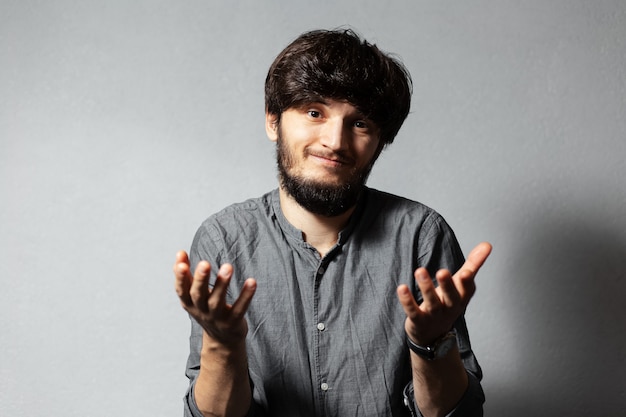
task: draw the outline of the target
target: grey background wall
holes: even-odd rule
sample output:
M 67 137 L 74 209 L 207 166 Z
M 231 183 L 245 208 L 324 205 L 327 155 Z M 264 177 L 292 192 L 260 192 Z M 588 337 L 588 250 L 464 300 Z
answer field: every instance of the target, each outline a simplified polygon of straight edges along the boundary
M 478 291 L 467 313 L 474 348 L 485 370 L 486 416 L 621 416 L 626 404 L 625 294 L 626 290 L 626 2 L 605 0 L 503 1 L 287 1 L 281 2 L 0 0 L 0 22 L 0 410 L 0 415 L 107 416 L 180 416 L 189 323 L 174 294 L 170 270 L 175 250 L 188 248 L 196 228 L 206 216 L 228 204 L 275 188 L 274 149 L 263 132 L 263 79 L 273 56 L 303 30 L 350 25 L 383 49 L 398 53 L 413 74 L 415 89 L 412 112 L 395 144 L 385 152 L 373 173 L 369 185 L 414 198 L 438 209 L 455 229 L 465 251 L 481 240 L 490 240 L 496 249 L 478 279 Z

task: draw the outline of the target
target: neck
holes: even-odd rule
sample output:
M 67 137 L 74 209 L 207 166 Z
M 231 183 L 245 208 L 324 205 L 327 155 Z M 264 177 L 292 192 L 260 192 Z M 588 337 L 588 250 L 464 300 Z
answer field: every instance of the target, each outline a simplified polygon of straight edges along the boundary
M 281 209 L 286 219 L 295 227 L 302 231 L 304 240 L 314 247 L 322 257 L 336 244 L 339 232 L 346 226 L 355 207 L 353 207 L 338 216 L 328 217 L 312 213 L 301 206 L 281 187 L 279 190 Z

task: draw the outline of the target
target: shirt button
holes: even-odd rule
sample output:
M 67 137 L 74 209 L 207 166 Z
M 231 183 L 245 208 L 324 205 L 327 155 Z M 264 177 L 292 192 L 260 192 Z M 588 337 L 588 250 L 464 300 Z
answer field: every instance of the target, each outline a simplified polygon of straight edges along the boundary
M 327 391 L 329 389 L 329 385 L 326 383 L 322 383 L 320 387 L 322 391 Z
M 325 271 L 324 267 L 319 267 L 318 272 L 317 270 L 318 275 L 322 275 L 326 272 Z
M 325 324 L 321 322 L 317 324 L 317 329 L 320 331 L 324 331 L 325 329 Z

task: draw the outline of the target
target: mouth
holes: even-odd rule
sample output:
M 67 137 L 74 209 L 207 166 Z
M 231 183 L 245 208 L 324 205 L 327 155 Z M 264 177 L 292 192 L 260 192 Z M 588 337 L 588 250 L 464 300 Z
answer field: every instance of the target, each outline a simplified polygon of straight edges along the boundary
M 317 162 L 327 166 L 334 167 L 344 167 L 349 166 L 353 163 L 351 159 L 334 153 L 308 152 L 308 156 Z

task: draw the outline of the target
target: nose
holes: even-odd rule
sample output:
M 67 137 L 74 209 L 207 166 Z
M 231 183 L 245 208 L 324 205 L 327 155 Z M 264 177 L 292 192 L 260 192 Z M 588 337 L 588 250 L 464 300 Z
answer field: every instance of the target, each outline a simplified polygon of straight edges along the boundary
M 321 133 L 320 141 L 323 146 L 334 151 L 345 150 L 348 146 L 349 134 L 349 130 L 346 125 L 344 120 L 341 117 L 327 120 Z

